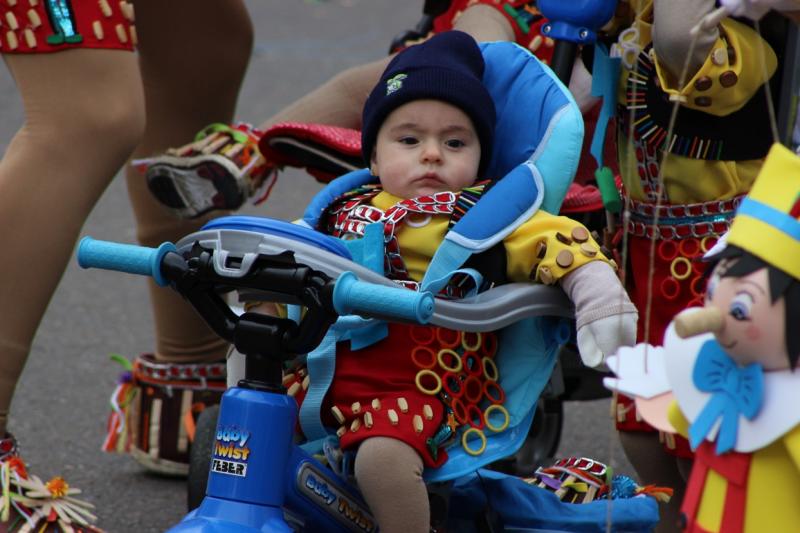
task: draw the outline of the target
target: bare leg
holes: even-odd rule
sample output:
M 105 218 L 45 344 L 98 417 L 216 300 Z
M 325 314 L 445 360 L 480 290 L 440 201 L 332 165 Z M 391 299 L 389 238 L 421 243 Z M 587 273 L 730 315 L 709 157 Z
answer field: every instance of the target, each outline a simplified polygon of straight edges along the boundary
M 26 116 L 25 123 L 15 136 L 0 164 L 0 239 L 11 253 L 0 264 L 0 385 L 0 432 L 5 429 L 6 419 L 13 392 L 24 365 L 36 330 L 73 250 L 76 239 L 91 209 L 139 140 L 142 130 L 143 101 L 135 54 L 123 51 L 81 49 L 50 54 L 9 55 L 5 58 L 21 93 Z
M 356 129 L 360 129 L 362 109 L 367 97 L 393 56 L 388 56 L 379 60 L 345 70 L 324 84 L 283 109 L 262 123 L 261 127 L 265 129 L 280 122 L 309 122 L 326 124 Z M 454 29 L 469 33 L 478 41 L 508 41 L 514 39 L 514 32 L 507 20 L 494 8 L 484 5 L 475 5 L 467 9 L 455 22 Z
M 374 437 L 366 440 L 361 444 L 356 455 L 355 468 L 355 476 L 366 501 L 378 522 L 381 531 L 387 533 L 427 533 L 430 528 L 430 511 L 426 486 L 422 478 L 423 466 L 422 460 L 418 453 L 411 447 L 399 440 L 385 437 Z
M 659 441 L 657 433 L 633 432 L 619 432 L 620 439 L 627 458 L 636 470 L 641 484 L 653 484 L 674 488 L 674 493 L 669 503 L 661 506 L 661 519 L 656 529 L 656 533 L 663 533 L 680 531 L 679 523 L 680 509 L 685 494 L 686 482 L 685 475 L 691 467 L 687 468 L 689 461 L 671 456 L 666 453 Z
M 252 47 L 253 33 L 251 22 L 243 3 L 237 0 L 222 2 L 218 0 L 136 0 L 137 26 L 140 44 L 140 63 L 146 98 L 146 128 L 144 138 L 133 155 L 140 157 L 162 152 L 168 147 L 182 144 L 204 126 L 212 122 L 228 122 L 232 120 L 241 83 L 244 76 Z M 227 347 L 178 295 L 152 284 L 150 289 L 156 328 L 156 356 L 162 360 L 181 361 L 215 360 L 224 358 Z M 137 221 L 138 238 L 143 245 L 154 246 L 166 240 L 173 241 L 199 228 L 207 219 L 187 221 L 178 219 L 156 201 L 147 189 L 144 176 L 129 167 L 127 171 L 128 188 Z

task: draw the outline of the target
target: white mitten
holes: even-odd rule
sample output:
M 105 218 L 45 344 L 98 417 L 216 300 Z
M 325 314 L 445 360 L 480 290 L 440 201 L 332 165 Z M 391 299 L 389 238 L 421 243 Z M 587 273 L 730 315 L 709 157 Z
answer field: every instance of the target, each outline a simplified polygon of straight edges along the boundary
M 736 16 L 743 16 L 753 20 L 757 20 L 764 16 L 771 8 L 780 11 L 796 11 L 800 10 L 800 1 L 796 0 L 720 0 L 720 4 L 729 10 L 731 15 Z
M 617 351 L 620 347 L 633 345 L 636 339 L 637 313 L 624 313 L 601 318 L 584 325 L 577 330 L 577 343 L 581 358 L 584 364 L 591 367 L 595 367 L 601 364 L 607 356 Z
M 622 347 L 617 353 L 607 357 L 606 365 L 617 377 L 607 377 L 602 381 L 608 389 L 617 391 L 632 397 L 649 399 L 671 391 L 667 377 L 665 363 L 665 349 L 642 343 L 632 347 Z
M 574 270 L 561 279 L 561 286 L 575 306 L 578 348 L 583 362 L 588 366 L 593 367 L 600 365 L 606 355 L 613 354 L 621 345 L 634 345 L 636 334 L 637 312 L 611 266 L 601 261 L 593 261 Z

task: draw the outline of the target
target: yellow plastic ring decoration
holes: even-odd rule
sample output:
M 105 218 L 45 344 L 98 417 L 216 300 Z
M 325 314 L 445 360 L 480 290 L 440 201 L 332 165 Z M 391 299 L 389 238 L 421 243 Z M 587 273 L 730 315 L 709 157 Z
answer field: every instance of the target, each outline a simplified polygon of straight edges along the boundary
M 491 404 L 484 412 L 484 422 L 487 428 L 492 431 L 498 433 L 504 431 L 509 426 L 510 420 L 510 415 L 508 411 L 504 406 L 497 404 Z M 499 426 L 492 425 L 490 418 L 491 412 L 497 410 L 505 417 L 503 423 Z
M 416 374 L 415 381 L 418 390 L 425 394 L 431 395 L 432 396 L 436 395 L 441 391 L 442 385 L 441 379 L 438 374 L 428 369 L 423 369 Z M 436 384 L 432 389 L 427 389 L 422 386 L 422 377 L 429 376 L 433 377 Z
M 482 359 L 483 373 L 486 378 L 491 381 L 497 381 L 499 377 L 499 371 L 494 360 L 486 356 Z
M 685 257 L 676 257 L 672 262 L 670 266 L 670 272 L 673 278 L 677 280 L 683 280 L 689 277 L 692 271 L 692 267 L 690 261 Z M 679 274 L 677 271 L 676 264 L 684 264 L 686 268 L 685 272 Z
M 462 438 L 461 440 L 462 446 L 467 453 L 473 456 L 477 456 L 482 454 L 485 450 L 487 445 L 487 441 L 486 437 L 482 431 L 474 427 L 470 427 L 462 434 Z M 479 436 L 481 443 L 480 448 L 476 450 L 469 447 L 468 444 L 468 436 L 473 433 Z
M 462 336 L 461 344 L 465 351 L 474 352 L 478 351 L 482 344 L 482 336 L 480 332 L 469 333 L 463 331 Z M 467 345 L 467 335 L 476 335 L 476 340 L 474 345 Z
M 718 237 L 715 235 L 705 235 L 700 242 L 700 247 L 702 252 L 705 253 L 709 251 L 716 243 L 718 241 Z
M 440 367 L 446 371 L 452 372 L 458 374 L 462 370 L 463 366 L 461 358 L 459 354 L 453 350 L 448 348 L 444 348 L 439 351 L 437 355 L 437 359 Z M 446 364 L 444 360 L 444 355 L 448 355 L 446 354 L 452 355 L 456 363 L 451 367 Z

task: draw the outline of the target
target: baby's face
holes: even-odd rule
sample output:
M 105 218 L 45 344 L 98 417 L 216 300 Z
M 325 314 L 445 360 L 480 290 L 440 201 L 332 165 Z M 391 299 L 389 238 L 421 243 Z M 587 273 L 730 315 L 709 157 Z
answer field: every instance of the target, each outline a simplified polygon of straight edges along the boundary
M 418 100 L 400 106 L 389 114 L 379 130 L 371 163 L 371 172 L 378 176 L 385 191 L 402 198 L 411 198 L 443 191 L 457 191 L 471 185 L 475 182 L 481 154 L 479 139 L 470 118 L 457 107 L 437 100 Z

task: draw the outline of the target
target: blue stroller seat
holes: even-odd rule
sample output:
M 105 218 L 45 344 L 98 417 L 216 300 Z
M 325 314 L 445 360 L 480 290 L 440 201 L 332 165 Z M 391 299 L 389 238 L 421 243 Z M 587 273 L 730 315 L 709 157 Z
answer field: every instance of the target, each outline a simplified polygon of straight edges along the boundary
M 540 209 L 556 215 L 578 165 L 584 126 L 576 102 L 561 82 L 528 51 L 510 42 L 480 44 L 486 63 L 484 82 L 496 103 L 497 117 L 495 149 L 486 175 L 500 178 L 451 228 L 432 260 L 420 286 L 436 294 L 472 254 L 480 253 L 497 244 Z M 477 456 L 462 449 L 460 438 L 447 448 L 449 460 L 439 468 L 427 468 L 423 474 L 427 482 L 470 479 L 481 467 L 514 453 L 522 445 L 528 433 L 538 399 L 551 374 L 560 347 L 570 336 L 573 307 L 558 287 L 510 282 L 461 300 L 437 300 L 431 325 L 473 332 L 498 331 L 497 364 L 509 419 L 506 429 L 486 435 L 486 449 Z M 341 195 L 373 180 L 367 169 L 351 172 L 331 182 L 313 198 L 298 225 L 259 217 L 238 216 L 218 218 L 175 244 L 180 252 L 197 245 L 214 250 L 214 269 L 221 275 L 236 277 L 247 271 L 259 255 L 291 251 L 297 261 L 334 277 L 351 270 L 363 281 L 393 286 L 383 274 L 383 232 L 380 224 L 369 226 L 363 239 L 345 242 L 314 231 L 325 208 Z M 366 324 L 357 317 L 341 317 L 327 343 L 308 355 L 311 383 L 299 415 L 308 443 L 303 446 L 307 452 L 317 452 L 334 431 L 322 425 L 319 411 L 333 373 L 336 342 L 349 339 L 354 347 L 380 340 L 374 323 Z M 628 509 L 652 522 L 656 503 L 639 501 Z M 521 482 L 514 490 L 525 491 L 535 489 Z M 598 522 L 605 523 L 605 510 L 597 510 Z M 557 514 L 559 502 L 549 502 L 550 511 Z M 621 519 L 615 510 L 614 523 Z
M 500 42 L 481 44 L 486 64 L 484 82 L 497 106 L 496 144 L 487 175 L 501 178 L 454 226 L 433 259 L 423 281 L 423 288 L 436 293 L 472 254 L 491 248 L 541 208 L 556 214 L 577 168 L 583 136 L 582 116 L 570 93 L 548 68 L 544 67 L 530 52 L 513 43 Z M 440 468 L 426 470 L 425 477 L 431 481 L 445 481 L 473 472 L 478 468 L 515 452 L 522 444 L 528 432 L 538 398 L 551 373 L 558 349 L 569 337 L 569 325 L 551 317 L 571 317 L 571 306 L 559 289 L 511 283 L 459 302 L 439 302 L 432 324 L 463 330 L 482 331 L 502 329 L 499 334 L 500 353 L 497 359 L 509 414 L 508 429 L 488 436 L 486 450 L 477 457 L 456 446 L 448 450 L 449 461 Z M 180 249 L 198 240 L 219 250 L 218 269 L 236 270 L 225 266 L 227 253 L 245 254 L 240 266 L 244 269 L 260 244 L 275 252 L 261 237 L 267 236 L 272 246 L 291 248 L 300 261 L 309 262 L 308 254 L 320 258 L 309 263 L 330 274 L 332 270 L 353 270 L 365 280 L 391 284 L 382 275 L 382 264 L 355 269 L 345 245 L 355 246 L 315 232 L 300 233 L 302 227 L 261 218 L 236 216 L 219 218 L 177 244 Z M 375 179 L 366 169 L 348 173 L 330 183 L 310 202 L 301 224 L 314 229 L 323 210 L 342 194 Z M 308 395 L 300 415 L 305 433 L 313 440 L 326 437 L 317 412 L 309 418 L 308 397 L 317 396 L 320 403 L 327 386 Z M 531 313 L 531 302 L 535 302 L 535 313 L 549 315 L 521 317 Z M 494 311 L 488 314 L 486 305 L 494 305 Z M 312 379 L 312 388 L 322 380 L 318 379 Z M 548 295 L 531 296 L 531 291 Z M 320 440 L 306 450 L 322 444 Z

